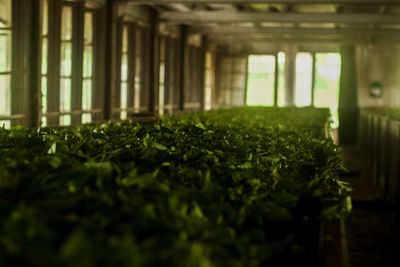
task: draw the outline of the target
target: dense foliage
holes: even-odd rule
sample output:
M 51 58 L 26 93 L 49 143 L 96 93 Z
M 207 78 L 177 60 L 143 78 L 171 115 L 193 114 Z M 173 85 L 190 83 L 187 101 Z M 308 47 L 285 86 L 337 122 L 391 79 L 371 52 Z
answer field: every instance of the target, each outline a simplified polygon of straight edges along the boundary
M 298 265 L 305 260 L 311 267 L 316 257 L 318 227 L 320 220 L 340 216 L 342 198 L 337 189 L 345 187 L 338 179 L 341 167 L 334 142 L 324 137 L 324 128 L 329 111 L 309 108 L 300 109 L 244 108 L 165 117 L 153 127 L 134 125 L 127 121 L 100 125 L 85 125 L 69 129 L 48 129 L 31 130 L 21 127 L 0 130 L 0 266 L 249 266 L 281 266 Z

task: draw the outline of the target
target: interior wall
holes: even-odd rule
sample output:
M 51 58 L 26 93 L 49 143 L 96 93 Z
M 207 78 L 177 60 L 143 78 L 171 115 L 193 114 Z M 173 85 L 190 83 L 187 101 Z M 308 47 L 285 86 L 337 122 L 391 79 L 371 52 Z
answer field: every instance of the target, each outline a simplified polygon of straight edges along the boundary
M 360 108 L 371 107 L 400 107 L 400 45 L 361 45 L 356 47 L 357 65 L 358 87 L 358 103 Z M 375 81 L 377 81 L 381 83 L 383 87 L 383 95 L 379 98 L 371 97 L 369 94 L 370 84 Z

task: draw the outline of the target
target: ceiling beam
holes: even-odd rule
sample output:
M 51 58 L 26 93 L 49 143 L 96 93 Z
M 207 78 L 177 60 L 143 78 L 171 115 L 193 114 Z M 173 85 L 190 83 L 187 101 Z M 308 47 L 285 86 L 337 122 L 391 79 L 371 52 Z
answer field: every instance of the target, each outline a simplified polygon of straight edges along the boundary
M 327 35 L 338 35 L 351 36 L 354 34 L 360 35 L 361 34 L 367 35 L 390 36 L 400 35 L 400 29 L 379 29 L 357 28 L 327 28 L 285 27 L 261 27 L 257 26 L 251 27 L 220 26 L 210 26 L 206 25 L 204 26 L 194 26 L 189 28 L 189 33 L 195 33 L 200 32 L 206 34 L 212 34 L 221 36 L 230 35 L 238 35 L 238 34 L 246 36 L 246 35 L 265 34 L 294 34 Z
M 399 4 L 399 0 L 124 0 L 129 3 L 136 4 L 168 4 L 172 3 L 191 4 L 364 4 Z
M 236 37 L 229 38 L 215 37 L 209 37 L 209 40 L 218 44 L 232 45 L 243 44 L 248 44 L 253 46 L 265 44 L 311 44 L 315 43 L 334 44 L 400 44 L 400 38 L 390 40 L 386 39 L 373 39 L 357 37 L 358 38 L 306 38 L 302 37 L 290 38 L 266 38 L 252 39 Z
M 162 12 L 159 19 L 173 23 L 189 24 L 193 25 L 205 23 L 234 23 L 257 22 L 268 22 L 291 23 L 344 23 L 377 24 L 400 24 L 400 14 L 370 14 L 354 13 L 332 14 L 316 14 L 294 13 L 272 13 L 250 12 L 230 12 L 200 11 L 195 12 L 187 12 L 183 13 L 179 12 Z

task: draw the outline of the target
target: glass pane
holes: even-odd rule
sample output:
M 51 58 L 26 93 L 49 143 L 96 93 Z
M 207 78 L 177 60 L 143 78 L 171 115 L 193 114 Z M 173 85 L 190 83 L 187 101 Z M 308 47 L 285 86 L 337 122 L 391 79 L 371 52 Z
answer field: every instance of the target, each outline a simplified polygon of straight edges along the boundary
M 67 78 L 63 78 L 62 80 L 61 78 L 60 89 L 60 111 L 64 111 L 63 112 L 72 110 L 71 109 L 71 79 Z
M 0 75 L 0 114 L 5 115 L 9 115 L 10 113 L 10 103 L 11 99 L 10 82 L 10 75 Z
M 162 84 L 160 84 L 159 89 L 159 114 L 162 115 L 164 114 L 164 85 Z
M 128 56 L 129 55 L 126 54 L 122 55 L 121 68 L 121 81 L 126 82 L 128 79 Z
M 69 115 L 61 115 L 60 118 L 60 125 L 63 126 L 67 126 L 71 125 L 71 115 L 67 114 Z
M 42 35 L 45 36 L 48 34 L 48 1 L 46 0 L 42 0 L 42 17 L 43 15 L 42 24 Z
M 92 107 L 92 83 L 91 79 L 87 79 L 83 81 L 82 92 L 82 109 L 85 110 L 90 110 Z
M 41 85 L 42 101 L 42 112 L 46 112 L 47 110 L 47 76 L 46 78 L 45 76 L 41 78 Z
M 139 112 L 140 104 L 140 95 L 141 79 L 141 75 L 140 77 L 141 71 L 141 62 L 140 57 L 136 57 L 135 74 L 135 81 L 134 88 L 135 86 L 134 97 L 134 104 L 135 112 Z
M 0 30 L 0 72 L 9 72 L 11 69 L 11 31 L 7 30 Z
M 312 103 L 312 78 L 313 58 L 311 53 L 298 53 L 296 56 L 296 73 L 295 96 L 295 106 L 310 106 Z
M 72 38 L 72 7 L 70 6 L 63 6 L 62 11 L 62 17 L 61 36 L 61 40 L 66 41 L 71 40 Z
M 84 50 L 83 59 L 83 78 L 88 78 L 92 77 L 92 71 L 93 59 L 93 55 L 92 46 L 85 46 Z
M 84 30 L 84 40 L 85 44 L 91 44 L 93 40 L 93 15 L 91 12 L 87 12 L 85 13 Z
M 0 120 L 0 128 L 10 129 L 11 127 L 11 121 L 9 120 Z
M 11 0 L 0 0 L 0 28 L 10 28 L 11 26 Z
M 341 67 L 341 57 L 339 53 L 317 53 L 315 57 L 316 63 L 315 73 L 314 102 L 315 107 L 329 107 L 331 111 L 333 123 L 332 128 L 337 128 L 339 123 L 338 120 L 338 104 L 340 83 Z
M 69 77 L 71 76 L 72 66 L 72 44 L 70 43 L 62 43 L 61 46 L 61 73 L 60 73 L 62 77 Z
M 46 127 L 47 125 L 47 117 L 46 116 L 42 116 L 41 125 L 41 127 Z
M 42 60 L 41 62 L 42 66 L 41 71 L 42 75 L 46 75 L 47 74 L 47 70 L 48 66 L 47 67 L 48 55 L 48 39 L 46 38 L 42 38 Z
M 279 107 L 283 107 L 286 106 L 286 94 L 285 75 L 285 53 L 283 52 L 279 52 L 278 55 L 278 105 Z
M 120 115 L 121 120 L 123 120 L 127 119 L 127 111 L 121 111 L 121 117 Z
M 90 123 L 92 121 L 92 117 L 91 113 L 83 113 L 82 116 L 82 123 Z
M 165 78 L 165 66 L 164 62 L 162 62 L 160 63 L 159 78 L 159 82 L 160 84 L 164 84 Z
M 140 107 L 140 83 L 135 83 L 135 87 L 134 104 L 135 112 L 138 112 Z
M 140 83 L 141 77 L 140 78 L 141 70 L 141 62 L 140 57 L 138 57 L 136 58 L 135 73 L 135 83 Z
M 246 105 L 255 105 L 274 106 L 274 101 L 275 71 L 275 56 L 270 55 L 266 55 L 260 56 L 250 55 L 248 61 L 247 97 L 246 100 Z
M 204 82 L 205 86 L 204 105 L 205 110 L 210 110 L 212 106 L 212 54 L 209 52 L 206 53 L 205 62 L 205 78 L 204 76 L 205 81 Z
M 128 86 L 126 82 L 122 83 L 121 84 L 121 92 L 120 96 L 121 96 L 120 100 L 121 105 L 121 109 L 126 109 L 127 107 L 127 88 Z
M 128 51 L 128 25 L 124 25 L 123 28 L 122 45 L 122 53 L 127 53 Z

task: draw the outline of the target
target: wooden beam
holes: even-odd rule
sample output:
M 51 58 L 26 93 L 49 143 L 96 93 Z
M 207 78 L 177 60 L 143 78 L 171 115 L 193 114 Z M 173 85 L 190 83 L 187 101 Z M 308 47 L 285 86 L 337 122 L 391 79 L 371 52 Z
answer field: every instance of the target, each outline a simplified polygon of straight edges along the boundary
M 185 68 L 187 59 L 186 56 L 187 32 L 187 26 L 183 25 L 180 28 L 179 50 L 179 57 L 178 66 L 179 76 L 178 85 L 179 99 L 178 108 L 179 112 L 184 110 L 185 96 L 185 85 L 187 77 L 185 77 Z
M 83 64 L 84 42 L 84 31 L 82 27 L 84 23 L 84 2 L 78 2 L 73 7 L 73 24 L 72 38 L 73 42 L 72 55 L 72 76 L 71 99 L 71 111 L 82 110 L 82 80 L 83 70 L 82 72 Z M 72 114 L 71 121 L 72 125 L 77 125 L 81 124 L 82 115 L 78 113 L 79 114 Z
M 40 82 L 41 70 L 40 66 L 41 62 L 41 19 L 40 19 L 42 15 L 39 0 L 32 0 L 31 3 L 31 16 L 29 34 L 30 34 L 29 38 L 31 42 L 30 48 L 29 65 L 29 92 L 28 90 L 29 98 L 27 119 L 28 127 L 35 128 L 40 126 L 41 102 L 41 93 Z
M 216 35 L 209 35 L 209 38 L 214 41 L 225 43 L 233 43 L 239 41 L 251 42 L 254 41 L 261 41 L 274 39 L 285 40 L 301 39 L 308 40 L 314 40 L 317 42 L 324 42 L 328 41 L 343 42 L 351 43 L 366 42 L 377 42 L 398 43 L 400 40 L 400 36 L 390 35 L 383 36 L 377 35 L 366 35 L 362 34 L 346 35 L 324 35 L 302 34 L 289 34 L 291 35 L 283 34 L 259 34 L 257 35 L 226 35 L 222 36 Z
M 116 26 L 117 8 L 118 8 L 116 0 L 107 0 L 106 5 L 106 24 L 104 37 L 105 39 L 105 68 L 104 75 L 105 73 L 104 102 L 104 120 L 108 120 L 111 119 L 114 102 L 113 99 L 115 91 L 115 83 L 116 75 L 114 71 L 116 64 Z
M 235 23 L 258 22 L 269 22 L 292 23 L 335 23 L 386 24 L 400 24 L 400 14 L 375 14 L 353 13 L 330 14 L 288 13 L 274 13 L 252 12 L 222 12 L 208 11 L 184 12 L 173 12 L 169 11 L 160 13 L 160 20 L 167 21 L 171 23 L 196 25 L 204 23 Z
M 394 36 L 400 34 L 400 30 L 394 29 L 379 29 L 357 28 L 327 28 L 315 27 L 311 28 L 297 27 L 261 27 L 257 26 L 253 27 L 246 27 L 224 26 L 211 26 L 207 25 L 205 26 L 198 26 L 190 27 L 190 33 L 200 32 L 205 34 L 212 35 L 219 35 L 217 36 L 226 35 L 244 35 L 267 34 L 294 34 L 305 35 L 309 34 L 318 36 L 319 35 L 337 35 L 352 36 L 355 34 L 359 35 L 363 34 L 365 35 L 369 34 L 377 36 Z
M 395 39 L 391 39 L 357 38 L 310 38 L 306 37 L 286 38 L 276 38 L 272 37 L 256 38 L 250 38 L 242 37 L 238 36 L 238 37 L 227 38 L 219 37 L 210 37 L 209 39 L 215 43 L 220 44 L 238 44 L 240 43 L 253 45 L 254 44 L 266 43 L 279 44 L 300 44 L 298 43 L 307 44 L 314 43 L 349 44 L 366 44 L 364 43 L 385 44 L 400 43 L 400 38 Z
M 185 4 L 363 4 L 361 5 L 370 4 L 399 4 L 398 0 L 125 0 L 126 2 L 134 4 L 170 4 L 174 3 Z

